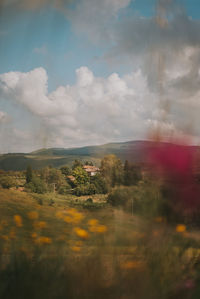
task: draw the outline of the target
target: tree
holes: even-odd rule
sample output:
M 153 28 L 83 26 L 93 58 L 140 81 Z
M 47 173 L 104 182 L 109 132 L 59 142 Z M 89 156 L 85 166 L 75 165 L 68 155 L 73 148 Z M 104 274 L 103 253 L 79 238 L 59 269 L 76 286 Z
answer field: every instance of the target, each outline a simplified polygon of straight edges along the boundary
M 56 190 L 58 190 L 60 187 L 66 183 L 66 181 L 61 171 L 57 169 L 53 168 L 50 168 L 49 171 L 48 178 L 47 176 L 47 181 L 48 185 L 52 186 L 54 185 Z
M 54 191 L 57 190 L 57 191 L 59 190 L 61 186 L 63 186 L 67 184 L 66 179 L 64 174 L 62 174 L 61 170 L 55 168 L 49 167 L 44 167 L 40 172 L 41 178 L 48 186 L 51 191 L 54 190 Z
M 101 172 L 107 183 L 110 187 L 114 187 L 115 185 L 119 185 L 123 183 L 123 166 L 121 160 L 114 155 L 108 155 L 104 157 L 101 162 L 101 168 L 100 166 Z
M 31 191 L 32 192 L 42 194 L 46 192 L 47 192 L 47 187 L 45 183 L 41 178 L 34 176 L 33 175 L 31 182 L 30 182 L 25 185 L 27 189 Z
M 28 164 L 26 171 L 26 183 L 30 183 L 32 180 L 33 176 L 32 167 L 29 165 Z
M 76 167 L 82 167 L 83 165 L 81 161 L 76 159 L 73 163 L 72 168 L 73 171 Z
M 72 173 L 75 178 L 74 184 L 77 186 L 79 185 L 83 185 L 89 183 L 89 177 L 86 171 L 80 166 L 76 167 L 73 171 L 73 173 Z
M 108 203 L 109 203 L 114 206 L 120 206 L 124 208 L 129 211 L 131 211 L 132 201 L 134 197 L 135 193 L 134 187 L 131 187 L 120 186 L 113 188 L 109 194 L 108 195 Z
M 50 171 L 51 167 L 50 169 L 48 166 L 43 168 L 40 170 L 40 174 L 42 181 L 43 179 L 45 183 L 48 183 L 48 179 Z
M 61 185 L 58 190 L 58 193 L 64 195 L 65 194 L 69 194 L 71 191 L 71 187 L 66 181 L 65 184 Z
M 141 171 L 139 167 L 135 165 L 131 164 L 126 160 L 124 166 L 124 185 L 128 186 L 137 184 L 140 179 L 141 181 Z
M 86 160 L 85 165 L 92 166 L 93 166 L 93 162 L 91 161 L 87 161 Z
M 67 176 L 71 174 L 71 170 L 68 166 L 64 166 L 60 168 L 60 172 L 61 171 L 63 175 Z
M 104 177 L 99 173 L 95 174 L 97 175 L 91 177 L 90 179 L 90 183 L 94 185 L 96 190 L 95 193 L 100 194 L 106 194 L 108 191 L 108 186 Z

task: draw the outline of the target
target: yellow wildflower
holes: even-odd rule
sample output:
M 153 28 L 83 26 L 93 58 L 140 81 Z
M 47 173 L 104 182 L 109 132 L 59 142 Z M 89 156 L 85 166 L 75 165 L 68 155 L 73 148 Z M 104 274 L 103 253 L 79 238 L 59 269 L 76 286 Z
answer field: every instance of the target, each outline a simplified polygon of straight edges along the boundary
M 72 212 L 70 209 L 70 217 L 69 215 L 64 217 L 65 218 L 63 218 L 65 222 L 70 223 L 78 224 L 84 217 L 83 214 L 80 213 L 73 210 Z
M 33 224 L 36 229 L 42 229 L 47 227 L 45 226 L 47 226 L 45 221 L 38 221 Z
M 122 263 L 121 264 L 121 268 L 124 269 L 139 269 L 143 267 L 144 265 L 145 264 L 141 261 L 127 261 Z
M 91 219 L 88 221 L 88 225 L 93 226 L 99 225 L 98 224 L 98 220 L 96 219 Z
M 31 235 L 31 236 L 33 239 L 37 238 L 37 233 L 35 232 L 34 231 Z
M 101 233 L 105 233 L 107 231 L 107 227 L 104 225 L 93 225 L 95 224 L 89 226 L 89 228 L 90 232 Z M 89 223 L 98 223 L 98 221 L 96 222 L 97 221 L 93 221 Z M 93 220 L 95 220 L 94 218 Z
M 33 220 L 38 219 L 38 212 L 34 211 L 30 212 L 27 214 L 29 219 Z
M 78 212 L 77 211 L 77 210 L 73 208 L 69 209 L 68 208 L 67 213 L 73 215 Z
M 22 219 L 20 215 L 15 215 L 14 218 L 15 222 L 17 227 L 22 227 Z
M 36 243 L 43 244 L 51 244 L 52 242 L 51 238 L 43 236 L 39 237 L 36 241 Z
M 75 223 L 79 223 L 81 221 L 83 221 L 81 220 L 85 217 L 84 216 L 82 213 L 76 212 L 75 214 L 74 212 L 73 219 L 74 224 Z
M 64 216 L 65 211 L 58 211 L 56 214 L 56 218 L 60 219 L 64 219 L 65 215 Z
M 62 212 L 60 211 L 59 210 L 56 214 L 56 216 L 58 219 L 62 219 L 64 217 Z
M 64 219 L 65 222 L 68 223 L 72 223 L 73 222 L 73 218 L 69 216 L 65 216 Z
M 186 231 L 186 226 L 182 224 L 180 224 L 176 226 L 176 232 L 182 233 Z
M 75 227 L 74 230 L 77 235 L 78 236 L 83 239 L 88 239 L 89 237 L 89 235 L 87 231 L 78 227 Z
M 81 248 L 82 247 L 75 246 L 73 246 L 71 247 L 72 251 L 76 252 L 80 252 Z
M 96 230 L 97 228 L 97 233 L 105 233 L 107 231 L 107 227 L 104 225 L 101 225 L 97 226 Z

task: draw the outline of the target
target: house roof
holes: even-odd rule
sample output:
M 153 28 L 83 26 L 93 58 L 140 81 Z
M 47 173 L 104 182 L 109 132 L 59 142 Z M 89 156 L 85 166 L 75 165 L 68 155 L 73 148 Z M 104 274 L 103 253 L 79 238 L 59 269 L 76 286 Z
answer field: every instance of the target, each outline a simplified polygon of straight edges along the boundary
M 75 179 L 75 177 L 71 175 L 67 176 L 68 179 L 72 181 L 76 180 Z
M 98 172 L 100 169 L 97 167 L 96 166 L 84 165 L 83 168 L 85 171 L 90 172 Z

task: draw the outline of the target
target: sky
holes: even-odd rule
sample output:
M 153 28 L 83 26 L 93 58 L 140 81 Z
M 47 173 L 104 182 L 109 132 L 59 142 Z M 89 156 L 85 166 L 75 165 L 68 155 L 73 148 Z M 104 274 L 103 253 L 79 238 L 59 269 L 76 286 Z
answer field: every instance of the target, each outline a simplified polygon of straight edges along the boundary
M 188 139 L 193 143 L 199 144 L 200 123 L 200 4 L 198 0 L 6 0 L 0 0 L 0 153 L 17 152 L 29 152 L 40 148 L 55 147 L 64 148 L 150 138 L 157 131 L 166 141 L 171 138 Z

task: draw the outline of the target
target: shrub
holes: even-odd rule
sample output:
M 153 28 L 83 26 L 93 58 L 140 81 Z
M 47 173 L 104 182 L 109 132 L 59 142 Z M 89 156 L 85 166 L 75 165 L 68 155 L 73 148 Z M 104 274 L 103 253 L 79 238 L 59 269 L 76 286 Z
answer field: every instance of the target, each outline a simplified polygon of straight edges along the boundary
M 71 192 L 71 186 L 67 183 L 64 185 L 60 186 L 59 190 L 58 188 L 58 193 L 63 195 L 68 194 Z
M 42 181 L 39 177 L 35 177 L 35 176 L 33 177 L 31 182 L 25 185 L 26 189 L 31 192 L 35 193 L 44 194 L 46 191 L 47 193 L 47 187 L 43 180 Z
M 89 195 L 90 195 L 90 185 L 88 184 L 84 185 L 80 185 L 78 186 L 74 189 L 74 193 L 76 196 Z
M 171 209 L 170 205 L 170 201 L 166 198 L 163 195 L 161 191 L 161 187 L 159 183 L 156 183 L 152 181 L 146 181 L 144 182 L 138 186 L 135 196 L 134 205 L 134 211 L 141 215 L 145 216 L 146 217 L 153 217 L 162 216 L 168 219 L 172 219 L 173 215 L 172 209 Z
M 136 190 L 132 187 L 129 187 L 121 186 L 113 189 L 112 190 L 108 195 L 108 203 L 109 203 L 114 206 L 120 206 L 126 209 L 131 209 L 131 203 L 134 196 L 134 191 Z
M 113 187 L 117 185 L 119 185 L 123 183 L 123 166 L 121 160 L 114 155 L 108 155 L 104 157 L 101 162 L 101 172 L 104 177 L 105 178 L 108 185 L 108 186 Z
M 12 187 L 16 186 L 16 180 L 14 178 L 7 176 L 1 176 L 0 179 L 0 184 L 2 187 L 2 188 L 6 189 L 10 189 Z
M 128 186 L 135 185 L 142 179 L 141 170 L 139 166 L 132 164 L 130 164 L 126 159 L 124 166 L 124 185 Z
M 73 171 L 73 173 L 72 173 L 75 178 L 74 184 L 77 186 L 84 185 L 84 184 L 88 184 L 89 182 L 89 176 L 85 170 L 80 166 L 77 166 Z
M 50 199 L 49 202 L 50 203 L 47 205 L 52 206 L 55 204 L 55 201 L 52 199 Z
M 100 194 L 106 194 L 108 191 L 108 184 L 106 182 L 105 178 L 103 178 L 101 174 L 97 173 L 96 175 L 90 178 L 91 185 L 92 184 L 94 184 L 95 188 L 95 193 Z
M 30 183 L 32 181 L 33 175 L 32 167 L 29 165 L 28 164 L 26 171 L 26 183 Z
M 85 201 L 88 203 L 93 203 L 93 199 L 91 198 L 89 198 Z
M 163 216 L 167 218 L 172 217 L 172 211 L 169 204 L 169 201 L 163 197 L 161 193 L 159 184 L 157 184 L 150 182 L 145 182 L 136 187 L 127 187 L 123 186 L 114 188 L 108 195 L 108 203 L 114 206 L 122 206 L 125 210 L 133 212 L 141 215 L 147 217 L 152 217 Z

